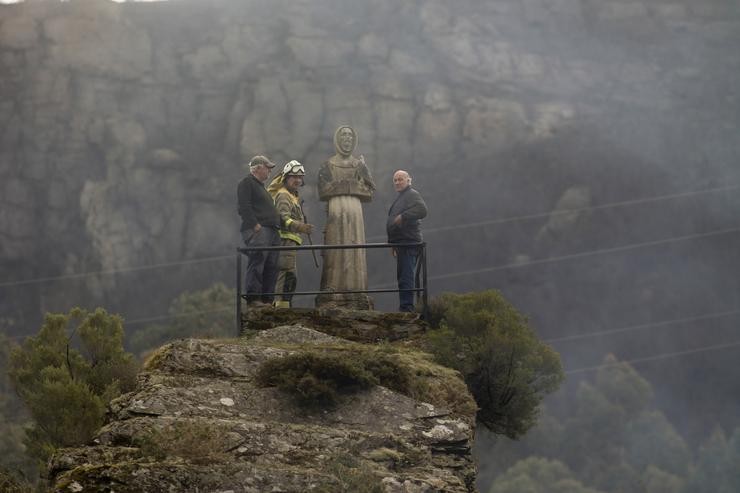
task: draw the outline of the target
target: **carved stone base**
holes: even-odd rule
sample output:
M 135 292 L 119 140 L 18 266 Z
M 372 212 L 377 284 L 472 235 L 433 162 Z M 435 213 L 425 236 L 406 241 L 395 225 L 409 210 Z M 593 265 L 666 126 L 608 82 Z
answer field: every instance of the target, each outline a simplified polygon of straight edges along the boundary
M 316 308 L 341 308 L 357 310 L 372 310 L 374 306 L 373 300 L 368 295 L 360 293 L 351 293 L 347 294 L 321 294 L 316 296 L 315 301 Z

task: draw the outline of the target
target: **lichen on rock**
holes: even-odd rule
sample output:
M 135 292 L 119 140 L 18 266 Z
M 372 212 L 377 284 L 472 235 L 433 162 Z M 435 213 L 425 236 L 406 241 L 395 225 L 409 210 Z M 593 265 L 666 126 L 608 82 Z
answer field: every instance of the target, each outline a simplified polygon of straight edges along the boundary
M 326 334 L 316 323 L 312 329 L 301 323 L 273 326 L 249 337 L 227 340 L 179 340 L 162 347 L 147 360 L 136 390 L 111 402 L 107 423 L 98 433 L 93 443 L 86 447 L 59 450 L 52 459 L 49 475 L 54 492 L 88 491 L 229 491 L 240 492 L 283 491 L 424 492 L 428 491 L 475 492 L 475 468 L 470 451 L 476 408 L 457 372 L 433 363 L 430 356 L 404 344 L 354 342 L 337 336 L 339 323 L 335 321 Z M 333 361 L 359 361 L 374 377 L 373 384 L 342 391 L 334 404 L 306 406 L 285 391 L 259 381 L 257 374 L 266 364 L 306 353 L 325 356 Z M 362 322 L 371 333 L 381 333 L 384 321 L 369 313 Z M 301 313 L 303 319 L 323 320 L 330 315 Z M 390 371 L 405 374 L 402 384 L 391 378 Z

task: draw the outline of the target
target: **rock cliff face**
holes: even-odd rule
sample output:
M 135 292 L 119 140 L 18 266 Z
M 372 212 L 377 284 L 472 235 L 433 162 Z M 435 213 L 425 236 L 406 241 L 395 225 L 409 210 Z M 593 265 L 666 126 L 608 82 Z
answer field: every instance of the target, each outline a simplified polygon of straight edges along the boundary
M 474 429 L 475 405 L 457 374 L 430 361 L 428 355 L 400 346 L 370 347 L 295 324 L 269 328 L 252 337 L 235 340 L 181 340 L 161 348 L 148 362 L 135 391 L 112 401 L 108 424 L 99 431 L 95 443 L 83 448 L 60 450 L 52 460 L 50 474 L 55 492 L 95 491 L 138 492 L 145 491 L 202 492 L 321 491 L 372 492 L 474 492 L 475 468 L 470 453 Z M 335 406 L 307 407 L 279 389 L 259 385 L 255 376 L 263 362 L 308 350 L 351 356 L 366 351 L 381 351 L 412 371 L 418 391 L 413 397 L 379 386 L 342 396 Z
M 0 298 L 8 315 L 21 318 L 23 300 L 33 300 L 36 311 L 66 309 L 72 299 L 122 310 L 140 306 L 145 318 L 185 286 L 232 275 L 227 256 L 238 242 L 234 194 L 244 158 L 263 152 L 279 162 L 297 158 L 308 166 L 310 184 L 320 163 L 333 153 L 331 137 L 336 126 L 347 122 L 359 131 L 359 147 L 381 187 L 365 213 L 369 237 L 382 237 L 385 208 L 393 194 L 389 178 L 395 168 L 410 167 L 428 196 L 435 196 L 433 217 L 449 216 L 441 224 L 480 220 L 481 205 L 449 192 L 468 187 L 468 198 L 484 193 L 497 217 L 546 210 L 572 187 L 582 187 L 594 197 L 609 193 L 597 178 L 604 176 L 612 188 L 623 183 L 635 187 L 664 183 L 665 173 L 675 166 L 677 187 L 728 169 L 740 152 L 736 144 L 738 96 L 736 83 L 740 13 L 727 0 L 495 0 L 487 1 L 301 0 L 211 1 L 191 0 L 151 3 L 74 0 L 69 2 L 35 1 L 0 6 L 0 208 L 0 277 L 10 280 L 125 269 L 120 275 L 89 276 L 69 282 L 24 285 L 24 295 Z M 190 264 L 130 272 L 125 268 L 216 256 L 202 271 Z M 315 222 L 321 214 L 312 185 L 302 190 Z M 526 250 L 537 232 L 524 232 L 518 250 Z M 515 240 L 492 249 L 510 258 Z M 623 170 L 600 170 L 610 158 Z M 540 156 L 533 149 L 550 142 L 555 142 Z M 581 141 L 566 140 L 574 128 Z M 142 300 L 141 292 L 158 293 Z

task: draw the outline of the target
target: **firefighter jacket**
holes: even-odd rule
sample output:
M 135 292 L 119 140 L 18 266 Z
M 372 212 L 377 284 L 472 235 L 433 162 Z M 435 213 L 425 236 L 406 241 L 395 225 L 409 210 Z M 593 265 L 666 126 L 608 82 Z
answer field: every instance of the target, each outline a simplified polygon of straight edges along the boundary
M 298 224 L 305 223 L 305 218 L 301 207 L 300 200 L 298 195 L 290 192 L 285 187 L 281 187 L 275 194 L 275 206 L 281 218 L 281 222 L 280 235 L 282 239 L 288 239 L 293 241 L 298 245 L 302 244 L 302 239 L 296 228 Z

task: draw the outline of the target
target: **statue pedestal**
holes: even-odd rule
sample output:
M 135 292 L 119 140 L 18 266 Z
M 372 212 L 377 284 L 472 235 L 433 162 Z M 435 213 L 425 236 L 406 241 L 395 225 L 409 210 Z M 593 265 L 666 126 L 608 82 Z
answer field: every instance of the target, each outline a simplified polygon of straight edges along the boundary
M 337 294 L 327 293 L 323 294 L 317 295 L 315 299 L 315 306 L 318 308 L 342 308 L 358 310 L 372 310 L 374 306 L 373 300 L 367 295 L 363 293 Z

